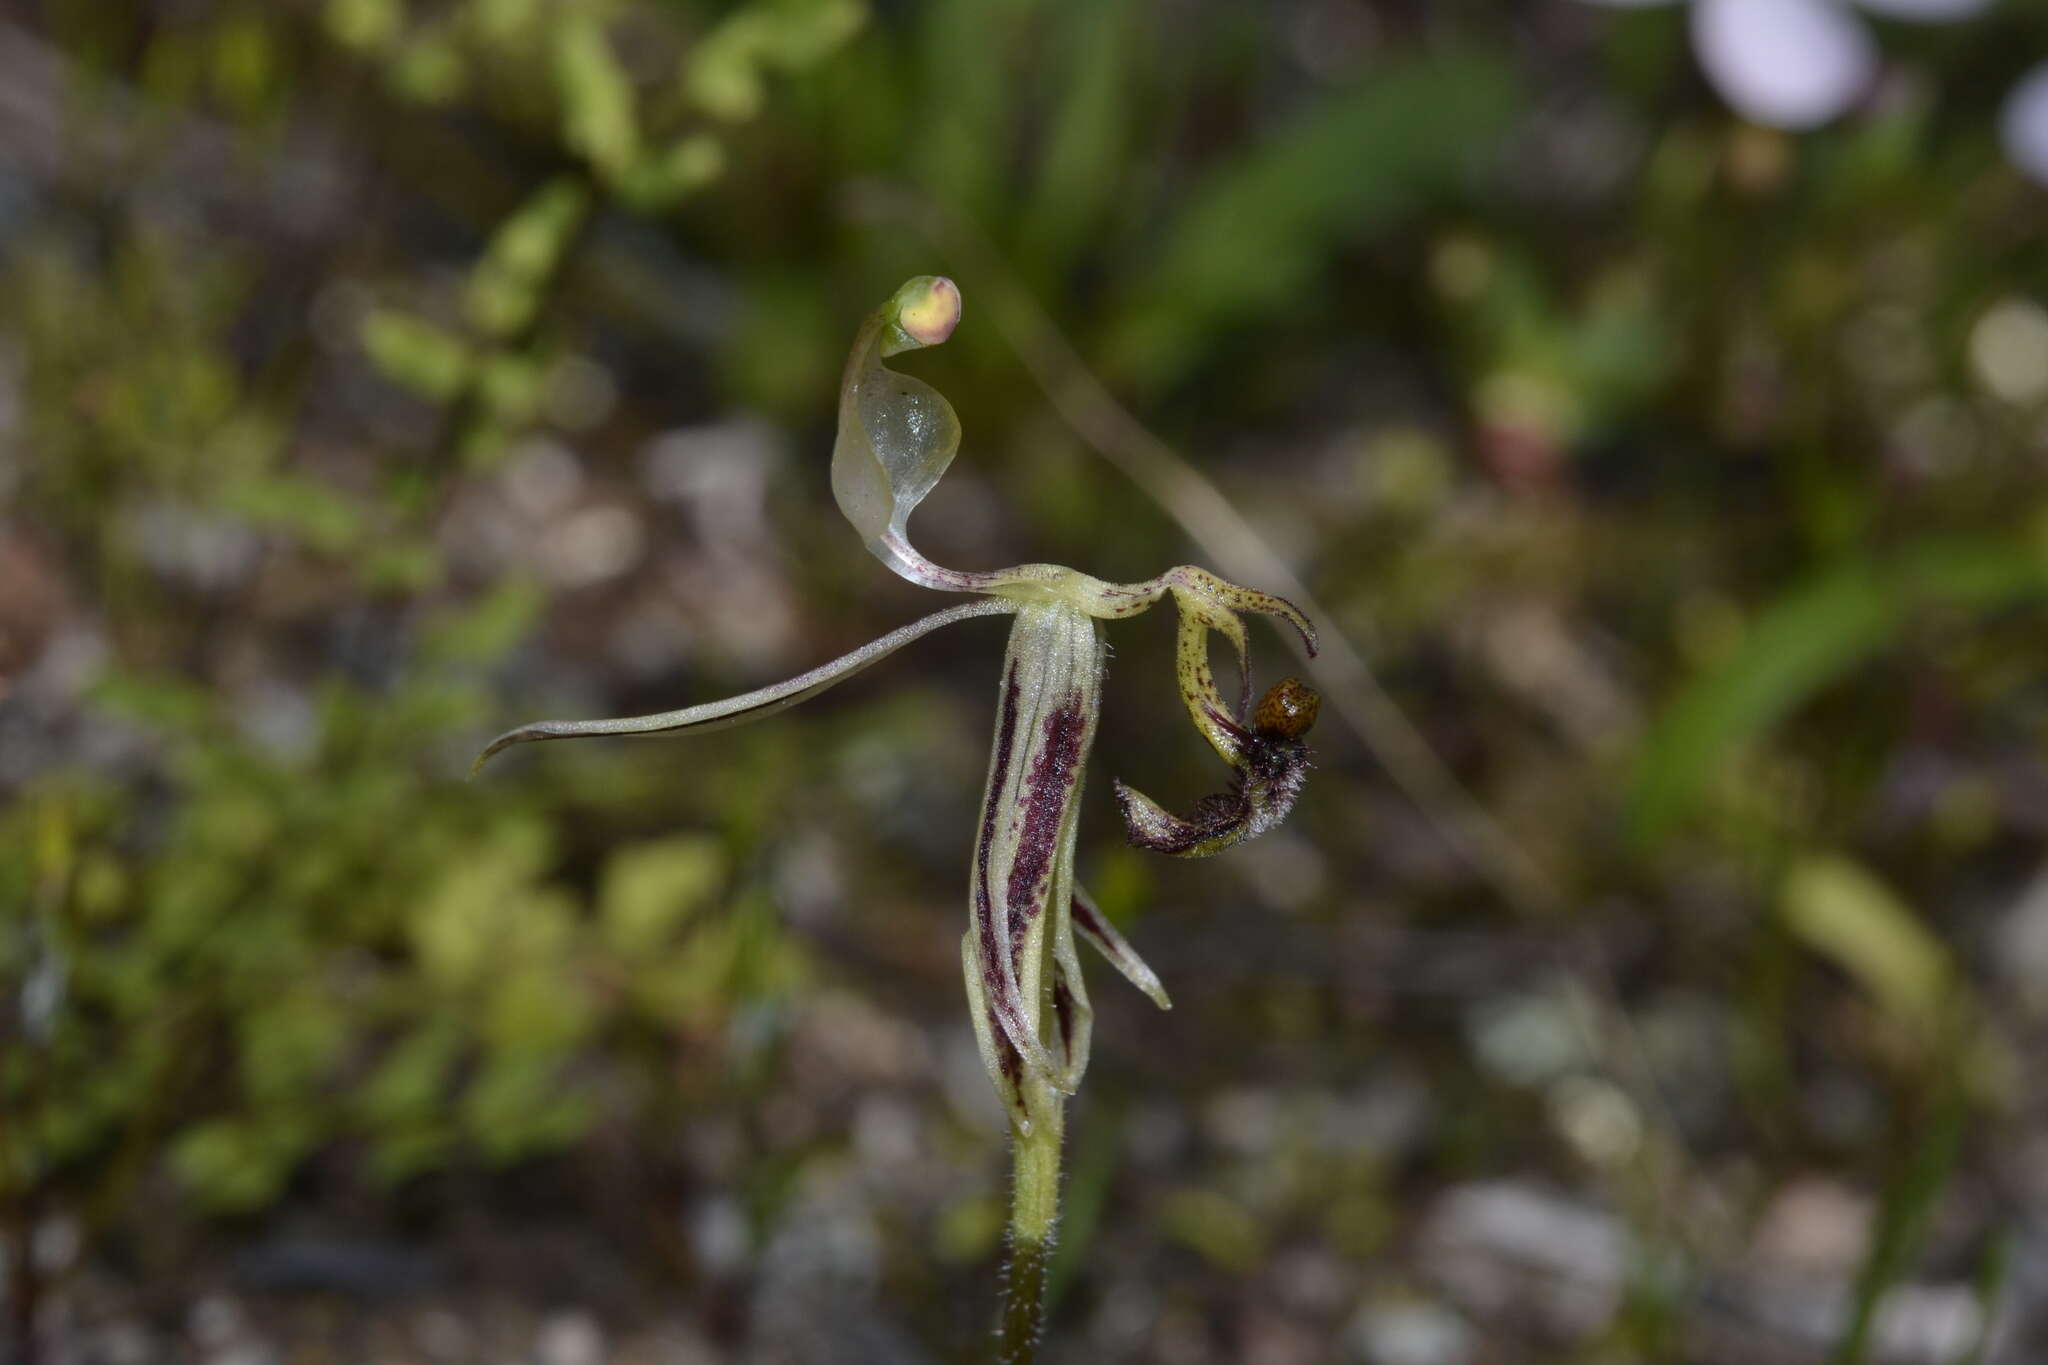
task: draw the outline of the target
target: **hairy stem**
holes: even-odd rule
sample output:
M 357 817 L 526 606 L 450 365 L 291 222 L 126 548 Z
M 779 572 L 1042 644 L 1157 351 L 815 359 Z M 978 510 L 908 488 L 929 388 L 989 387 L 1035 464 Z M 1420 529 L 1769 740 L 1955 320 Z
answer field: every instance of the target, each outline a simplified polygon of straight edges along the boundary
M 1048 1272 L 1057 1224 L 1064 1110 L 1063 1097 L 1047 1086 L 1034 1084 L 1033 1121 L 1028 1131 L 1014 1124 L 1012 1148 L 1014 1174 L 1005 1286 L 997 1326 L 997 1365 L 1031 1365 L 1036 1361 L 1045 1315 Z

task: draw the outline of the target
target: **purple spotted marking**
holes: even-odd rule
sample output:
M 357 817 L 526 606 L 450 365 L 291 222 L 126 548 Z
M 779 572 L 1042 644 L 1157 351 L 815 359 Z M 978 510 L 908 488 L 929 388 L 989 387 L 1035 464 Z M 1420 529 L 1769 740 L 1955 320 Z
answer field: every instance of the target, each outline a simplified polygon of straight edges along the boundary
M 1014 1090 L 1021 1085 L 1022 1069 L 1022 1057 L 1010 1043 L 1000 1027 L 1000 1020 L 994 1017 L 996 1012 L 991 1008 L 992 1022 L 995 1026 L 992 1031 L 1000 1066 L 1005 1080 Z
M 1042 887 L 1050 872 L 1079 767 L 1086 726 L 1082 697 L 1076 692 L 1044 719 L 1043 743 L 1027 779 L 1021 835 L 1006 887 L 1010 947 L 1013 957 L 1022 951 L 1024 939 L 1044 902 Z
M 1083 896 L 1077 895 L 1071 900 L 1071 914 L 1076 925 L 1085 933 L 1101 938 L 1108 938 L 1113 930 L 1092 903 Z
M 984 808 L 973 879 L 974 917 L 980 950 L 980 967 L 991 1014 L 999 1026 L 995 1032 L 1008 1070 L 1014 1053 L 1008 1040 L 1028 1032 L 1028 1020 L 1023 1016 L 1014 986 L 1014 973 L 1004 971 L 1006 961 L 1002 930 L 990 893 L 990 864 L 1002 791 L 1006 790 L 1020 702 L 1017 666 L 1013 660 L 1005 678 L 1001 700 L 988 799 Z
M 1057 973 L 1053 994 L 1053 1006 L 1064 1058 L 1071 1066 L 1075 1045 L 1075 1023 L 1076 1001 L 1062 970 Z

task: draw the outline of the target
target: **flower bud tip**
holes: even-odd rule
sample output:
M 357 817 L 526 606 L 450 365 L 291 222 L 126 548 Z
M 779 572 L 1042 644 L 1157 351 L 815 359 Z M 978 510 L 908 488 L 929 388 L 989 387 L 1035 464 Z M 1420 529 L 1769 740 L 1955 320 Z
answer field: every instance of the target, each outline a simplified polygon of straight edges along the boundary
M 950 279 L 942 276 L 926 276 L 912 281 L 900 292 L 897 324 L 906 336 L 918 346 L 933 346 L 946 342 L 957 326 L 962 316 L 962 301 L 959 289 Z

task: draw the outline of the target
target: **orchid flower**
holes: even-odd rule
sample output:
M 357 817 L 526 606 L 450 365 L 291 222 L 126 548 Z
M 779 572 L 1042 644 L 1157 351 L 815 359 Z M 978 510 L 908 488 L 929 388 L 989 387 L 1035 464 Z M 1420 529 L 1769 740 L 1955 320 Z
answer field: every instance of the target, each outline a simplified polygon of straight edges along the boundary
M 1143 583 L 1113 584 L 1061 565 L 1029 564 L 984 573 L 936 566 L 910 544 L 906 523 L 958 452 L 960 425 L 950 403 L 930 386 L 883 364 L 887 357 L 945 342 L 961 319 L 961 296 L 951 280 L 923 275 L 904 284 L 859 330 L 843 376 L 831 481 L 838 506 L 875 556 L 911 583 L 977 597 L 902 627 L 804 675 L 740 696 L 655 715 L 591 721 L 544 721 L 514 729 L 489 743 L 476 765 L 515 744 L 586 736 L 697 733 L 759 719 L 806 700 L 943 625 L 1003 613 L 1015 617 L 999 681 L 995 735 L 971 868 L 969 927 L 960 946 L 967 991 L 983 1062 L 1011 1120 L 1019 1157 L 1011 1296 L 1030 1318 L 1006 1331 L 1010 1359 L 1027 1359 L 1039 1310 L 1027 1282 L 1042 1275 L 1056 1195 L 1062 1100 L 1076 1089 L 1087 1064 L 1092 1016 L 1075 944 L 1083 939 L 1164 1009 L 1170 1005 L 1159 980 L 1079 887 L 1073 869 L 1080 790 L 1098 719 L 1104 653 L 1097 622 L 1136 616 L 1170 597 L 1178 611 L 1177 687 L 1193 726 L 1232 770 L 1231 784 L 1181 818 L 1119 781 L 1115 794 L 1133 844 L 1174 856 L 1203 857 L 1269 830 L 1289 813 L 1310 764 L 1302 736 L 1315 719 L 1317 696 L 1297 679 L 1287 678 L 1253 705 L 1247 634 L 1240 612 L 1276 616 L 1296 629 L 1313 655 L 1316 635 L 1306 615 L 1284 599 L 1235 585 L 1193 566 L 1179 566 Z M 1234 698 L 1224 698 L 1207 656 L 1212 631 L 1235 648 L 1238 666 Z

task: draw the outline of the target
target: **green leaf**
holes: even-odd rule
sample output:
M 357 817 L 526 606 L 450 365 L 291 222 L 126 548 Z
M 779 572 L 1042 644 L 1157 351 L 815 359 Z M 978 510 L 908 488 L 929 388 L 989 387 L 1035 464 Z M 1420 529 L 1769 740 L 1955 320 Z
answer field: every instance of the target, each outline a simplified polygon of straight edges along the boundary
M 395 40 L 403 27 L 404 15 L 402 0 L 329 0 L 324 16 L 327 31 L 340 45 L 364 52 L 381 50 Z
M 443 1116 L 449 1081 L 463 1049 L 462 1034 L 454 1019 L 430 1016 L 389 1050 L 368 1077 L 352 1089 L 348 1100 L 365 1124 L 374 1130 L 395 1133 L 418 1126 L 438 1127 Z
M 1972 609 L 1991 608 L 2048 591 L 2048 557 L 2026 543 L 1925 541 L 1905 548 L 1882 563 L 1859 559 L 1826 569 L 1789 591 L 1759 614 L 1733 656 L 1683 688 L 1664 708 L 1644 742 L 1633 777 L 1629 817 L 1636 836 L 1658 838 L 1695 804 L 1729 757 L 1809 698 L 1897 639 L 1918 606 L 1933 604 Z
M 257 1100 L 291 1101 L 321 1090 L 328 1081 L 329 1071 L 348 1045 L 350 1034 L 349 1021 L 338 1004 L 324 992 L 313 990 L 280 994 L 259 1004 L 242 1017 L 239 1033 L 241 1071 L 248 1093 Z
M 439 582 L 443 568 L 437 547 L 429 542 L 400 540 L 382 544 L 365 554 L 354 566 L 356 580 L 367 591 L 374 593 L 407 593 L 425 590 Z
M 1825 573 L 1786 594 L 1756 619 L 1736 656 L 1680 692 L 1655 723 L 1639 760 L 1630 803 L 1630 818 L 1638 834 L 1657 835 L 1692 802 L 1723 761 L 1742 744 L 1793 709 L 1799 702 L 1870 654 L 1897 630 L 1897 604 L 1872 566 L 1858 562 Z
M 574 1140 L 589 1126 L 595 1112 L 589 1097 L 568 1091 L 562 1080 L 560 1059 L 551 1054 L 511 1052 L 492 1055 L 462 1098 L 461 1111 L 466 1127 L 487 1156 L 503 1163 Z
M 569 9 L 556 38 L 556 75 L 563 103 L 563 137 L 570 147 L 584 156 L 609 178 L 629 173 L 640 156 L 640 134 L 636 112 L 636 94 L 630 77 L 612 50 L 601 21 L 585 10 Z
M 630 846 L 614 854 L 606 864 L 598 903 L 601 933 L 610 947 L 629 960 L 655 954 L 671 941 L 677 929 L 718 890 L 725 876 L 725 856 L 719 841 L 705 836 L 687 835 Z
M 1953 1072 L 1946 1080 L 1929 1113 L 1918 1115 L 1913 1137 L 1886 1183 L 1878 1224 L 1857 1279 L 1850 1319 L 1830 1358 L 1830 1365 L 1861 1365 L 1890 1290 L 1910 1276 L 1940 1205 L 1940 1198 L 1952 1180 L 1976 1118 L 1965 1087 L 1954 1083 Z M 1992 1330 L 1994 1319 L 1986 1313 L 1978 1342 L 1979 1348 Z
M 931 1235 L 932 1249 L 940 1260 L 957 1265 L 971 1265 L 995 1253 L 1000 1247 L 1008 1212 L 1004 1202 L 989 1194 L 967 1194 L 955 1199 L 940 1210 Z
M 703 112 L 727 122 L 744 122 L 757 116 L 765 101 L 765 72 L 770 69 L 797 71 L 814 64 L 835 50 L 860 29 L 866 20 L 866 8 L 855 0 L 780 0 L 743 7 L 693 46 L 683 63 L 682 82 L 689 99 Z
M 1313 281 L 1336 249 L 1368 238 L 1456 187 L 1477 152 L 1505 128 L 1516 104 L 1516 86 L 1507 66 L 1492 56 L 1454 51 L 1380 69 L 1354 87 L 1325 96 L 1196 188 L 1173 233 L 1148 263 L 1138 265 L 1104 347 L 1109 367 L 1116 376 L 1151 386 L 1171 381 L 1208 349 L 1214 334 L 1296 306 L 1313 294 Z
M 325 554 L 337 554 L 353 547 L 364 534 L 364 517 L 357 505 L 336 489 L 313 478 L 288 472 L 245 476 L 226 485 L 222 491 L 221 507 L 257 526 L 282 531 L 306 547 Z
M 1136 6 L 1129 0 L 1087 0 L 1067 6 L 1061 38 L 1064 60 L 1063 90 L 1051 117 L 1041 167 L 1023 214 L 1020 254 L 1031 262 L 1041 277 L 1051 278 L 1074 261 L 1091 235 L 1100 231 L 1117 199 L 1127 161 L 1128 124 L 1135 91 L 1130 59 L 1141 48 L 1135 40 Z
M 211 39 L 215 85 L 226 102 L 245 116 L 259 111 L 278 88 L 281 79 L 280 56 L 272 30 L 255 15 L 243 15 L 225 20 Z
M 92 701 L 120 715 L 173 734 L 190 735 L 205 731 L 215 713 L 214 698 L 205 687 L 168 677 L 138 673 L 113 673 L 98 681 L 90 691 Z
M 469 0 L 468 17 L 476 32 L 486 40 L 510 47 L 525 37 L 541 14 L 542 0 Z
M 260 1122 L 222 1118 L 204 1122 L 182 1132 L 171 1145 L 168 1159 L 175 1174 L 206 1205 L 229 1212 L 259 1208 L 275 1199 L 303 1144 L 297 1137 L 299 1126 L 274 1113 Z
M 525 425 L 536 416 L 544 399 L 548 374 L 547 362 L 537 354 L 514 351 L 496 351 L 485 355 L 478 369 L 476 391 L 480 402 L 491 415 L 515 427 Z M 494 444 L 487 443 L 465 452 L 474 463 L 487 466 L 500 451 Z
M 557 898 L 533 885 L 550 855 L 546 827 L 529 820 L 505 820 L 491 836 L 468 851 L 464 859 L 448 869 L 411 916 L 408 926 L 423 973 L 431 980 L 454 989 L 478 982 L 504 966 L 508 954 L 522 947 L 556 947 L 566 915 Z
M 461 94 L 469 74 L 460 48 L 446 35 L 435 33 L 415 33 L 390 58 L 387 73 L 392 89 L 403 97 L 424 105 L 445 105 Z
M 727 168 L 724 145 L 709 134 L 694 134 L 678 140 L 665 151 L 645 157 L 631 172 L 620 179 L 617 186 L 620 196 L 641 212 L 656 212 L 673 206 L 677 202 L 718 179 Z
M 1781 909 L 1788 926 L 1801 941 L 1851 975 L 1886 1014 L 1924 1041 L 1936 1041 L 1956 996 L 1957 979 L 1948 950 L 1886 886 L 1859 864 L 1835 854 L 1803 857 L 1790 868 L 1781 890 Z
M 590 191 L 574 180 L 558 178 L 546 184 L 500 224 L 469 278 L 464 302 L 468 320 L 478 332 L 499 340 L 516 335 L 530 324 L 539 306 L 541 290 L 590 209 Z
M 1160 1215 L 1162 1226 L 1172 1235 L 1224 1271 L 1240 1275 L 1259 1265 L 1265 1256 L 1265 1235 L 1256 1216 L 1243 1206 L 1213 1191 L 1190 1187 L 1173 1192 L 1166 1200 Z
M 469 379 L 472 365 L 470 350 L 462 340 L 422 319 L 394 310 L 380 308 L 371 311 L 363 320 L 361 338 L 370 360 L 391 379 L 426 397 L 439 400 L 451 399 Z
M 517 644 L 538 617 L 547 600 L 544 591 L 531 580 L 515 577 L 506 579 L 481 598 L 458 609 L 439 612 L 423 628 L 422 658 L 441 663 L 489 664 L 501 658 Z
M 1033 39 L 1031 21 L 1039 0 L 951 0 L 915 8 L 918 103 L 940 115 L 921 119 L 899 137 L 895 156 L 916 183 L 936 188 L 953 210 L 971 221 L 989 223 L 1013 208 L 1015 195 L 1002 150 L 1020 121 L 1020 103 L 1031 93 L 1018 56 Z
M 520 962 L 498 973 L 491 982 L 488 1003 L 478 1020 L 479 1036 L 490 1048 L 539 1056 L 562 1057 L 587 1038 L 596 1023 L 598 1011 L 590 989 L 577 967 L 566 914 L 550 921 L 541 940 L 520 946 Z M 550 901 L 566 912 L 567 901 Z

